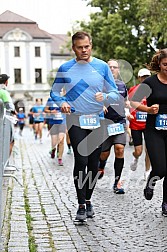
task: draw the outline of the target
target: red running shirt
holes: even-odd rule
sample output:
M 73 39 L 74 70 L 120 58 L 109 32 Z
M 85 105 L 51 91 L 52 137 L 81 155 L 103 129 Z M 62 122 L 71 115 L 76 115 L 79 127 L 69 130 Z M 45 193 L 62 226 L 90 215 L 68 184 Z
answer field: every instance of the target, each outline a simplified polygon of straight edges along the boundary
M 146 123 L 147 122 L 137 121 L 136 118 L 136 112 L 138 111 L 133 108 L 130 108 L 130 114 L 133 115 L 134 119 L 130 120 L 129 127 L 134 130 L 141 130 L 145 129 Z M 128 92 L 129 99 L 131 99 L 136 91 L 139 85 L 138 83 L 138 85 L 131 87 Z M 141 104 L 146 105 L 147 103 L 145 97 L 143 100 L 142 98 Z

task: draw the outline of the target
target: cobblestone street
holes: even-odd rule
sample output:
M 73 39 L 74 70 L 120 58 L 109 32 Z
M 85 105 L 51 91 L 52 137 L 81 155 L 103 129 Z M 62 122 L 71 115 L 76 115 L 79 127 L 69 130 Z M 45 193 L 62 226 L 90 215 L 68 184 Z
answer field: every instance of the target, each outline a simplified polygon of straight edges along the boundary
M 122 177 L 125 194 L 121 195 L 114 194 L 112 188 L 114 177 L 113 161 L 114 159 L 113 150 L 107 163 L 104 177 L 100 180 L 97 183 L 92 200 L 96 214 L 93 219 L 88 219 L 87 223 L 83 225 L 75 225 L 73 221 L 75 217 L 77 206 L 76 192 L 74 188 L 72 175 L 73 165 L 73 155 L 67 155 L 67 146 L 64 153 L 64 166 L 58 166 L 57 159 L 52 160 L 49 155 L 50 145 L 50 137 L 47 136 L 46 128 L 43 133 L 43 145 L 34 140 L 33 132 L 28 128 L 25 128 L 21 138 L 16 132 L 16 142 L 15 147 L 17 154 L 15 154 L 15 164 L 18 169 L 15 173 L 17 178 L 23 186 L 22 187 L 13 179 L 9 179 L 7 199 L 5 203 L 5 214 L 2 235 L 2 252 L 52 252 L 56 251 L 65 252 L 140 252 L 163 252 L 167 251 L 167 219 L 161 215 L 162 190 L 161 185 L 162 181 L 158 182 L 156 186 L 154 196 L 151 201 L 145 201 L 143 194 L 143 189 L 145 185 L 144 176 L 144 155 L 140 158 L 138 167 L 135 172 L 131 172 L 129 167 L 132 160 L 132 156 L 133 146 L 127 145 L 125 149 L 125 165 Z

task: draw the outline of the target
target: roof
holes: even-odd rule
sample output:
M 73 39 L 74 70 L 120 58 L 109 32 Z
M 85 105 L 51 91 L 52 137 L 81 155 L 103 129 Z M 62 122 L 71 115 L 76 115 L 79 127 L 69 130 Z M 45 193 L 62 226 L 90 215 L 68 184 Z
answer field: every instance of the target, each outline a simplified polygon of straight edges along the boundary
M 23 30 L 28 33 L 35 39 L 35 38 L 39 38 L 50 39 L 50 37 L 48 33 L 44 31 L 39 28 L 37 23 L 29 19 L 23 17 L 8 10 L 6 11 L 0 15 L 0 38 L 1 38 L 8 32 L 16 28 L 21 28 L 19 29 Z
M 65 34 L 51 34 L 39 28 L 37 23 L 36 22 L 17 14 L 8 10 L 7 10 L 1 14 L 0 15 L 0 38 L 2 38 L 5 34 L 11 30 L 18 28 L 30 34 L 33 39 L 49 39 L 51 42 L 51 51 L 52 55 L 68 55 L 71 53 L 65 48 L 62 47 L 66 45 L 66 41 L 68 40 L 68 36 Z
M 8 10 L 4 12 L 0 15 L 0 23 L 30 23 L 34 24 L 32 23 L 36 24 L 37 23 L 33 21 L 17 14 L 12 12 Z
M 69 39 L 68 35 L 64 34 L 51 34 L 52 40 L 51 44 L 51 48 L 52 52 L 50 53 L 54 54 L 57 53 L 55 54 L 59 54 L 61 53 L 69 55 L 70 53 L 68 49 L 66 48 L 65 47 Z

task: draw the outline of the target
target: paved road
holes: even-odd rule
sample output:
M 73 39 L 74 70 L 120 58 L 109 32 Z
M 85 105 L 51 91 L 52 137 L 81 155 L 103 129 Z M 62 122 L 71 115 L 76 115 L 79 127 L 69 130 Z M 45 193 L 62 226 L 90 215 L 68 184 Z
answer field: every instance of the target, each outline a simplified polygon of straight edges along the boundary
M 3 242 L 1 251 L 16 252 L 52 252 L 56 251 L 65 252 L 122 252 L 126 251 L 131 252 L 163 252 L 167 251 L 167 218 L 161 216 L 162 186 L 162 182 L 157 183 L 155 193 L 152 201 L 146 201 L 143 196 L 143 190 L 145 183 L 143 179 L 144 169 L 144 156 L 140 157 L 139 165 L 136 172 L 130 172 L 129 165 L 132 159 L 132 153 L 133 147 L 126 146 L 125 165 L 122 178 L 126 192 L 124 195 L 115 195 L 112 190 L 114 176 L 113 163 L 113 151 L 107 164 L 105 175 L 103 179 L 99 180 L 95 189 L 93 200 L 94 207 L 96 214 L 95 218 L 88 220 L 86 225 L 78 226 L 74 225 L 73 220 L 75 216 L 77 208 L 77 202 L 72 177 L 73 155 L 67 155 L 65 150 L 63 167 L 58 166 L 56 159 L 52 160 L 49 155 L 50 140 L 45 129 L 44 134 L 43 145 L 36 141 L 32 133 L 28 128 L 24 130 L 23 137 L 19 137 L 16 133 L 16 147 L 17 153 L 14 158 L 18 171 L 15 173 L 18 179 L 23 184 L 23 188 L 13 179 L 9 179 L 8 195 L 5 210 L 5 215 L 2 238 Z

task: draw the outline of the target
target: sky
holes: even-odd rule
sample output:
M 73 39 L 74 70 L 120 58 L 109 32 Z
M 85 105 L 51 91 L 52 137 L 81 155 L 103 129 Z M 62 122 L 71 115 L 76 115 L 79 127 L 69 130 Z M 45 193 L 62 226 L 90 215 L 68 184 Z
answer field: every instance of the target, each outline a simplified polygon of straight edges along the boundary
M 0 15 L 7 10 L 11 11 L 17 14 L 32 20 L 38 24 L 39 28 L 44 30 L 52 34 L 65 34 L 69 31 L 71 31 L 72 26 L 76 20 L 82 20 L 89 21 L 89 16 L 91 12 L 95 12 L 96 8 L 92 8 L 86 5 L 88 1 L 76 0 L 0 0 Z

